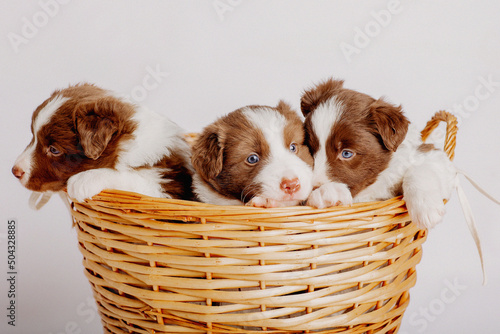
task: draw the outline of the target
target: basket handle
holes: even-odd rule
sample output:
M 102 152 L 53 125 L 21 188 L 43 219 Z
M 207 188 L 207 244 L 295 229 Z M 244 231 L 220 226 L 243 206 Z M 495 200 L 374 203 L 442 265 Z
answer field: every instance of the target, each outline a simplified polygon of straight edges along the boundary
M 444 145 L 444 151 L 452 162 L 454 157 L 454 153 L 456 145 L 456 136 L 458 128 L 457 126 L 458 122 L 455 116 L 448 112 L 441 110 L 435 114 L 422 131 L 421 135 L 424 142 L 441 121 L 446 122 L 446 135 Z M 487 279 L 486 272 L 481 245 L 480 240 L 472 210 L 463 190 L 463 189 L 457 179 L 456 189 L 459 199 L 468 227 L 475 242 L 480 258 L 483 275 L 483 285 L 486 285 Z M 457 171 L 457 175 L 462 174 L 482 193 L 499 205 L 500 201 L 494 198 L 486 192 L 469 177 L 468 175 L 461 171 Z
M 447 155 L 452 162 L 455 154 L 456 140 L 456 136 L 458 129 L 457 125 L 458 123 L 457 118 L 452 114 L 443 110 L 437 112 L 427 124 L 425 128 L 421 132 L 422 141 L 426 142 L 426 140 L 439 124 L 441 122 L 445 122 L 447 125 L 446 130 L 446 134 L 444 144 L 444 150 Z

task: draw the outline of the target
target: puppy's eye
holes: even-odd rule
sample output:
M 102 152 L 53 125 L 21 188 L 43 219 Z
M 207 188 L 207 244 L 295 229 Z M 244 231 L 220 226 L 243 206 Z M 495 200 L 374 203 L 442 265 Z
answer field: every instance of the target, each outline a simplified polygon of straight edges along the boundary
M 61 154 L 61 153 L 56 147 L 52 146 L 49 147 L 49 151 L 52 155 L 56 156 Z
M 291 143 L 289 148 L 292 153 L 296 153 L 298 149 L 296 144 L 295 143 Z
M 246 160 L 249 164 L 253 165 L 259 162 L 260 159 L 258 155 L 256 154 L 252 154 L 248 156 Z
M 355 154 L 355 153 L 349 150 L 345 149 L 341 152 L 341 158 L 345 159 L 349 159 L 353 157 Z

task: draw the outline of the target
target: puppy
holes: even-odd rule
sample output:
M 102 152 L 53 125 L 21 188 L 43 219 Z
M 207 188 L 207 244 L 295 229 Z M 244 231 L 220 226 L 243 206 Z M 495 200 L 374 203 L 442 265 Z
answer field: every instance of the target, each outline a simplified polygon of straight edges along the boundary
M 365 94 L 343 88 L 343 81 L 330 79 L 303 93 L 301 101 L 301 108 L 305 118 L 306 142 L 314 158 L 313 191 L 308 199 L 309 205 L 321 208 L 340 204 L 349 205 L 353 202 L 382 200 L 403 194 L 412 220 L 422 228 L 431 228 L 441 221 L 445 211 L 443 200 L 448 199 L 455 184 L 456 172 L 452 164 L 443 151 L 437 150 L 431 145 L 422 143 L 420 133 L 414 128 L 403 114 L 401 107 L 394 106 L 381 99 L 376 100 Z
M 192 163 L 196 172 L 194 178 L 194 192 L 201 201 L 221 205 L 240 205 L 244 204 L 260 207 L 276 207 L 296 205 L 306 200 L 312 189 L 312 167 L 313 161 L 308 149 L 304 144 L 304 135 L 303 124 L 297 113 L 293 111 L 286 103 L 280 102 L 275 108 L 264 106 L 249 106 L 236 110 L 221 118 L 205 128 L 194 145 L 192 155 Z
M 157 197 L 192 199 L 192 167 L 190 163 L 189 147 L 177 125 L 165 118 L 136 105 L 108 91 L 89 84 L 78 84 L 65 89 L 56 91 L 33 112 L 31 128 L 33 136 L 31 142 L 15 162 L 12 172 L 27 189 L 37 192 L 57 192 L 66 189 L 70 197 L 78 201 L 82 201 L 95 195 L 105 189 L 115 189 L 135 192 Z

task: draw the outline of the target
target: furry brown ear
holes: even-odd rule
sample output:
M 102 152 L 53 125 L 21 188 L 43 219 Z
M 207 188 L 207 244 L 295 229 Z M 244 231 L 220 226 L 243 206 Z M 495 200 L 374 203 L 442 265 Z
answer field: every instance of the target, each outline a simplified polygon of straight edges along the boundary
M 300 119 L 299 116 L 295 110 L 293 110 L 291 106 L 287 103 L 281 100 L 280 100 L 278 104 L 275 109 L 279 112 L 287 117 L 290 117 Z
M 376 128 L 376 132 L 380 135 L 385 146 L 388 150 L 395 151 L 405 138 L 408 130 L 409 122 L 402 112 L 402 106 L 397 107 L 390 104 L 381 99 L 379 99 L 370 106 L 370 114 Z
M 192 154 L 192 158 L 191 156 L 193 166 L 203 179 L 208 180 L 213 180 L 221 173 L 223 166 L 223 150 L 224 146 L 219 137 L 216 125 L 211 125 L 204 130 L 193 145 Z
M 287 103 L 282 100 L 281 99 L 278 103 L 278 105 L 276 107 L 277 110 L 283 113 L 293 112 L 292 107 Z
M 344 80 L 335 80 L 331 78 L 317 85 L 313 88 L 304 92 L 301 99 L 301 110 L 304 116 L 306 116 L 315 109 L 321 103 L 327 100 L 339 92 L 343 87 Z
M 113 136 L 119 129 L 119 119 L 116 113 L 119 102 L 111 98 L 100 98 L 80 102 L 75 108 L 73 118 L 76 130 L 77 131 L 80 143 L 86 156 L 94 160 L 98 159 L 106 148 Z

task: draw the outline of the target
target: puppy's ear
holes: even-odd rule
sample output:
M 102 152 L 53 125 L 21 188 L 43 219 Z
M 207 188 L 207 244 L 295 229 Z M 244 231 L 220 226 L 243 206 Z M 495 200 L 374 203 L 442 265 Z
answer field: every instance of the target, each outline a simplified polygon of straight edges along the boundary
M 191 156 L 193 166 L 203 179 L 208 180 L 213 180 L 221 173 L 223 166 L 223 150 L 224 148 L 222 138 L 220 138 L 218 129 L 216 125 L 211 125 L 205 129 L 193 145 L 192 154 L 192 158 Z
M 98 99 L 90 99 L 83 101 L 76 106 L 74 111 L 73 118 L 74 123 L 79 139 L 81 145 L 86 156 L 94 160 L 100 157 L 115 133 L 119 130 L 120 124 L 119 118 L 117 114 L 122 103 L 113 98 L 100 98 Z
M 296 111 L 294 111 L 290 105 L 282 100 L 281 99 L 276 107 L 276 110 L 287 117 L 290 117 L 299 119 L 299 116 Z
M 321 103 L 326 101 L 338 93 L 343 87 L 344 80 L 335 80 L 331 78 L 304 92 L 301 99 L 301 110 L 304 116 L 306 116 L 310 113 Z
M 282 100 L 281 99 L 276 107 L 276 109 L 282 113 L 294 112 L 292 110 L 292 107 L 287 103 Z
M 409 122 L 402 112 L 402 107 L 400 106 L 396 107 L 386 102 L 381 98 L 370 105 L 370 114 L 376 131 L 380 136 L 384 145 L 387 149 L 395 152 L 397 148 L 405 138 L 408 130 Z

